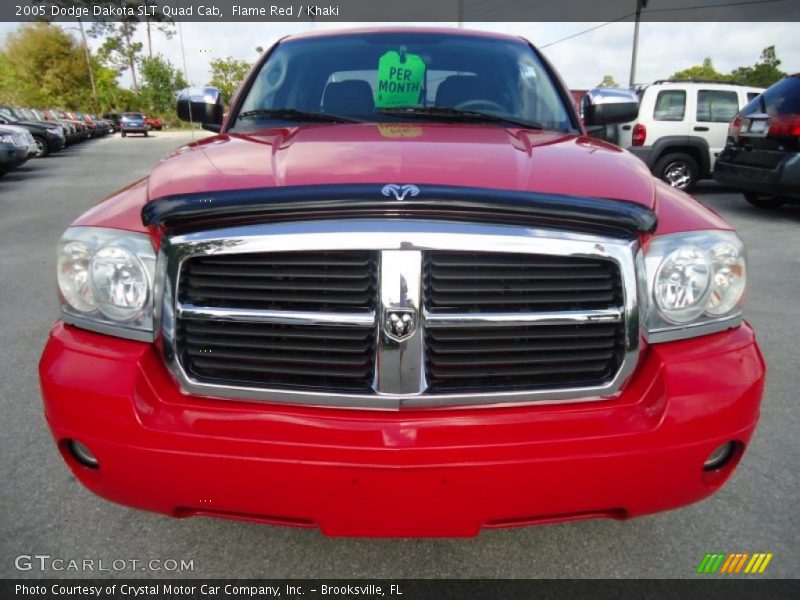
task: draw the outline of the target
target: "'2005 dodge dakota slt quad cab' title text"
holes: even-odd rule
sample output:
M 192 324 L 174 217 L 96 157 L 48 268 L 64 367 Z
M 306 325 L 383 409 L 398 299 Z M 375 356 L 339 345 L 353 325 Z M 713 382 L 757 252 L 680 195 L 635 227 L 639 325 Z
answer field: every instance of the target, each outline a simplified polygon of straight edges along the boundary
M 620 90 L 592 91 L 585 100 L 583 124 L 562 82 L 535 48 L 517 37 L 450 30 L 405 28 L 308 34 L 282 39 L 256 64 L 226 114 L 215 88 L 184 90 L 177 103 L 180 116 L 198 121 L 218 134 L 181 148 L 160 162 L 149 177 L 128 187 L 79 217 L 63 236 L 57 253 L 62 318 L 54 327 L 40 363 L 46 417 L 64 458 L 83 485 L 109 500 L 175 516 L 208 515 L 320 528 L 325 534 L 379 536 L 470 536 L 482 528 L 594 517 L 626 518 L 685 505 L 710 495 L 724 483 L 745 451 L 758 418 L 766 370 L 752 331 L 740 314 L 746 273 L 743 245 L 727 223 L 683 193 L 657 181 L 637 158 L 587 132 L 636 117 L 636 95 Z

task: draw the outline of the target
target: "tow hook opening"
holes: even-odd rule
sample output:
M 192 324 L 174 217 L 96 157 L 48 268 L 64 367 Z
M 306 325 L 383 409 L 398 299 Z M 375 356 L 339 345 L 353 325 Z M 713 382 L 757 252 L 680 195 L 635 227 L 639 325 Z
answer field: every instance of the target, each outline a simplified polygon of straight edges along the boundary
M 732 441 L 728 441 L 716 447 L 708 456 L 703 465 L 703 471 L 708 472 L 718 471 L 723 468 L 731 462 L 733 458 L 737 456 L 743 446 L 740 442 Z
M 64 446 L 71 456 L 73 458 L 82 466 L 92 469 L 99 469 L 99 462 L 95 456 L 86 445 L 74 439 L 69 439 L 64 441 Z

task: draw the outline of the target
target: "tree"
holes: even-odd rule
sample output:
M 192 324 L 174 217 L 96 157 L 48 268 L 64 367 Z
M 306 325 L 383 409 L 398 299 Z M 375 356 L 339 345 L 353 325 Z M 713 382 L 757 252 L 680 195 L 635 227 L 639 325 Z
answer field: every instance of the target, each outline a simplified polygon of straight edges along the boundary
M 132 41 L 139 23 L 134 20 L 116 22 L 95 22 L 88 33 L 95 38 L 106 37 L 98 53 L 102 60 L 113 66 L 119 74 L 126 70 L 130 71 L 133 85 L 134 93 L 138 94 L 139 88 L 137 78 L 136 66 L 139 54 L 143 48 L 143 43 Z
M 730 80 L 730 75 L 719 72 L 715 69 L 711 57 L 706 57 L 703 61 L 702 65 L 696 65 L 676 72 L 670 76 L 669 80 L 700 80 L 717 81 Z
M 165 22 L 154 24 L 149 18 L 146 22 L 146 27 L 148 50 L 148 56 L 151 60 L 153 57 L 152 42 L 152 31 L 153 29 L 163 34 L 166 38 L 168 40 L 172 39 L 176 32 L 174 24 L 170 22 Z
M 163 114 L 171 110 L 174 102 L 175 92 L 188 86 L 181 72 L 162 56 L 158 55 L 152 58 L 144 58 L 141 62 L 141 73 L 143 81 L 141 92 L 142 105 L 146 107 L 148 111 Z
M 15 75 L 13 67 L 6 53 L 0 50 L 0 102 L 10 104 L 17 104 L 21 103 L 15 82 Z
M 786 76 L 786 73 L 779 69 L 781 62 L 777 57 L 775 46 L 768 46 L 762 50 L 759 60 L 752 66 L 744 66 L 736 68 L 729 74 L 720 73 L 714 68 L 712 60 L 709 56 L 704 60 L 702 65 L 697 65 L 674 73 L 669 79 L 675 80 L 680 79 L 709 80 L 713 81 L 728 80 L 741 84 L 757 87 L 768 87 Z
M 211 77 L 209 85 L 219 88 L 226 104 L 229 102 L 251 67 L 250 63 L 244 60 L 235 59 L 230 57 L 210 61 L 211 73 Z
M 604 75 L 602 80 L 597 87 L 610 88 L 618 88 L 619 84 L 615 81 L 612 75 Z
M 752 67 L 739 67 L 732 72 L 732 76 L 734 80 L 740 83 L 757 87 L 768 87 L 786 76 L 786 73 L 779 69 L 781 62 L 777 57 L 774 44 L 763 49 L 759 59 Z
M 15 98 L 15 103 L 37 106 L 61 106 L 71 108 L 84 108 L 92 104 L 90 79 L 83 45 L 76 42 L 74 38 L 58 26 L 42 22 L 24 24 L 16 31 L 8 35 L 3 52 L 2 67 L 0 71 L 0 92 L 4 98 Z

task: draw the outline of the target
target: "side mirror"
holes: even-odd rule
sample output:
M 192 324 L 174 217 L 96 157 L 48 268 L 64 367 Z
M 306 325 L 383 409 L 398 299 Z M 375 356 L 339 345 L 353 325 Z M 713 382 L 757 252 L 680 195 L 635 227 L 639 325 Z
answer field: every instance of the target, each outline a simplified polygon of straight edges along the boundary
M 223 121 L 224 106 L 219 89 L 212 87 L 203 87 L 201 88 L 187 88 L 179 92 L 177 102 L 177 113 L 179 118 L 184 121 L 192 121 L 201 123 L 204 128 L 218 132 Z
M 591 90 L 584 96 L 582 110 L 587 128 L 629 122 L 637 119 L 639 108 L 639 100 L 637 94 L 631 90 L 611 88 L 596 88 Z

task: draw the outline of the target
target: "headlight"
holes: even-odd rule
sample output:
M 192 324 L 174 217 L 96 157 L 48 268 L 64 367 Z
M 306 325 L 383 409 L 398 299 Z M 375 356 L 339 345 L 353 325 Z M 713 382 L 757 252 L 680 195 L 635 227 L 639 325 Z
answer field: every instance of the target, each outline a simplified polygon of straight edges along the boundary
M 9 134 L 0 134 L 0 143 L 6 143 L 14 145 L 16 145 L 15 142 L 14 136 Z
M 648 337 L 651 342 L 665 341 L 701 335 L 735 326 L 741 321 L 741 307 L 746 281 L 746 259 L 743 245 L 735 233 L 728 231 L 702 231 L 667 235 L 654 238 L 645 256 L 648 296 L 647 325 Z
M 57 273 L 59 289 L 63 298 L 62 313 L 66 322 L 89 329 L 135 339 L 152 340 L 154 328 L 154 309 L 153 284 L 157 257 L 147 234 L 105 228 L 73 227 L 66 231 L 59 244 Z

